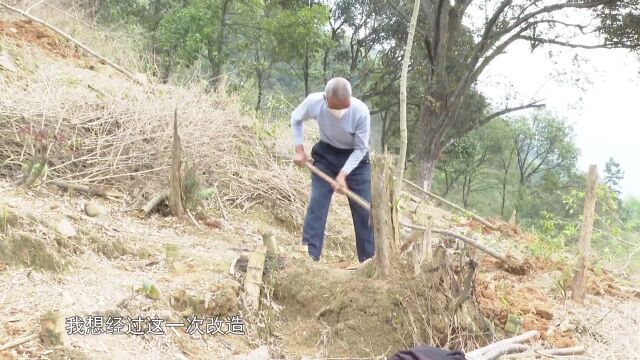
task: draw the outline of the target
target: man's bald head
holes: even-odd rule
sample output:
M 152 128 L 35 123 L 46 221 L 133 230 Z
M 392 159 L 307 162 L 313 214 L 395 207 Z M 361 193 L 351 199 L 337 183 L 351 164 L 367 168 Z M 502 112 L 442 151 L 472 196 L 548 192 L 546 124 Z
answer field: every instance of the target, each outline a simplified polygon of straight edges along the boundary
M 352 93 L 351 85 L 348 80 L 340 77 L 336 77 L 328 81 L 325 88 L 325 94 L 329 108 L 334 109 L 345 109 L 349 107 Z

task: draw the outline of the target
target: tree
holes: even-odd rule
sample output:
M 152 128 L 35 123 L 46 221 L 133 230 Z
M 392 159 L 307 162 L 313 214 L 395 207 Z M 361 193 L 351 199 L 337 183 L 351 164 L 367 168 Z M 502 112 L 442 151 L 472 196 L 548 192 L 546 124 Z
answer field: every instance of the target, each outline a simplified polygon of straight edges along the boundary
M 617 195 L 618 199 L 621 193 L 619 186 L 624 177 L 624 172 L 620 169 L 620 164 L 610 157 L 608 161 L 606 162 L 604 172 L 604 184 L 608 186 L 611 191 Z
M 516 41 L 527 41 L 537 45 L 546 44 L 575 47 L 602 48 L 637 48 L 640 43 L 633 37 L 626 36 L 618 41 L 611 41 L 607 38 L 596 44 L 581 44 L 577 36 L 583 33 L 603 32 L 605 24 L 609 18 L 583 24 L 573 24 L 561 21 L 561 17 L 569 11 L 580 11 L 587 16 L 592 11 L 602 12 L 604 4 L 617 4 L 621 9 L 631 2 L 620 0 L 596 0 L 556 2 L 503 0 L 498 2 L 465 0 L 452 2 L 446 1 L 422 0 L 424 18 L 419 32 L 423 43 L 423 57 L 428 61 L 420 118 L 417 131 L 421 141 L 416 144 L 419 163 L 425 189 L 430 189 L 435 166 L 443 150 L 451 143 L 447 141 L 448 135 L 456 129 L 462 128 L 458 135 L 463 135 L 474 129 L 467 129 L 457 116 L 470 90 L 490 63 Z M 475 126 L 482 126 L 495 117 L 522 109 L 540 106 L 535 100 L 528 103 L 506 106 L 492 114 L 485 115 L 479 118 Z M 464 23 L 467 12 L 471 5 L 487 10 L 490 14 L 478 29 Z M 401 17 L 406 17 L 400 6 L 396 6 Z M 616 24 L 621 19 L 614 16 L 612 22 Z
M 238 33 L 245 30 L 248 24 L 242 23 L 255 15 L 261 4 L 259 0 L 244 1 L 230 0 L 193 0 L 184 3 L 184 6 L 174 7 L 163 16 L 158 25 L 158 46 L 166 57 L 172 69 L 181 63 L 189 67 L 202 56 L 209 62 L 209 81 L 213 86 L 220 77 L 231 52 L 229 46 L 230 31 L 234 29 Z
M 294 72 L 304 83 L 305 97 L 310 91 L 311 71 L 313 62 L 324 47 L 327 41 L 327 36 L 324 26 L 329 22 L 329 14 L 326 5 L 312 5 L 282 10 L 270 20 L 270 27 L 275 39 L 275 52 L 279 58 L 289 64 Z
M 516 125 L 515 142 L 515 149 L 519 179 L 519 184 L 523 187 L 536 175 L 549 170 L 563 169 L 570 170 L 575 163 L 578 155 L 578 150 L 574 141 L 574 132 L 571 127 L 547 112 L 537 111 L 528 119 L 520 119 Z

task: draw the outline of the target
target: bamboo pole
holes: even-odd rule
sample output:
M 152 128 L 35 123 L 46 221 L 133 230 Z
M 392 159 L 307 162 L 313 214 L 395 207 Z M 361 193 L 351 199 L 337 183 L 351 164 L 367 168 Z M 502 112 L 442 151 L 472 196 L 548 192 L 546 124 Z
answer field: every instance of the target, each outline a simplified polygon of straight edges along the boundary
M 412 182 L 406 179 L 403 179 L 404 182 L 417 190 L 418 190 L 430 197 L 434 198 L 438 201 L 458 210 L 471 217 L 481 223 L 488 228 L 495 231 L 499 231 L 499 226 L 491 223 L 485 219 L 477 215 L 472 212 L 461 207 L 439 196 L 423 189 L 419 186 Z
M 598 180 L 597 169 L 597 165 L 590 165 L 587 180 L 587 191 L 585 197 L 583 216 L 579 246 L 579 255 L 576 269 L 574 275 L 572 298 L 575 301 L 582 302 L 585 296 L 586 278 L 586 270 L 588 266 L 588 262 L 593 226 L 596 199 L 597 197 L 596 192 Z
M 121 73 L 138 84 L 143 85 L 141 81 L 132 73 L 124 68 L 106 58 L 63 31 L 53 25 L 22 10 L 9 5 L 3 2 L 0 2 L 0 6 L 17 13 L 50 29 L 62 36 L 87 52 L 101 61 L 105 63 Z

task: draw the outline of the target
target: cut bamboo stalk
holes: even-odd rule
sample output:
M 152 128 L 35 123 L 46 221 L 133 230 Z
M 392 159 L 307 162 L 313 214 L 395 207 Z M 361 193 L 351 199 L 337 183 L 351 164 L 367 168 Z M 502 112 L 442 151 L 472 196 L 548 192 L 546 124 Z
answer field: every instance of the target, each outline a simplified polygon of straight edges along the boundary
M 68 346 L 69 341 L 65 327 L 65 321 L 59 312 L 55 311 L 50 311 L 40 316 L 41 335 L 44 346 Z
M 169 196 L 169 192 L 164 192 L 160 194 L 159 194 L 150 200 L 142 209 L 145 215 L 148 215 L 152 210 L 163 202 L 167 200 Z
M 266 246 L 262 245 L 250 253 L 247 268 L 245 280 L 245 297 L 248 307 L 253 309 L 257 309 L 259 304 L 260 295 L 267 249 Z

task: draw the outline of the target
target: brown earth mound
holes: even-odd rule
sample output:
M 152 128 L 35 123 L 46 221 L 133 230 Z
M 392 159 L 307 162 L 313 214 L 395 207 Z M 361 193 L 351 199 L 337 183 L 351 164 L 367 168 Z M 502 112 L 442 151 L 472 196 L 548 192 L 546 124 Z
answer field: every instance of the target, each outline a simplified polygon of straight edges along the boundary
M 81 56 L 75 46 L 59 36 L 53 31 L 39 24 L 29 20 L 13 21 L 4 21 L 0 20 L 0 33 L 4 36 L 12 38 L 21 42 L 28 43 L 43 49 L 48 52 L 60 58 L 69 59 L 67 58 L 79 59 Z

